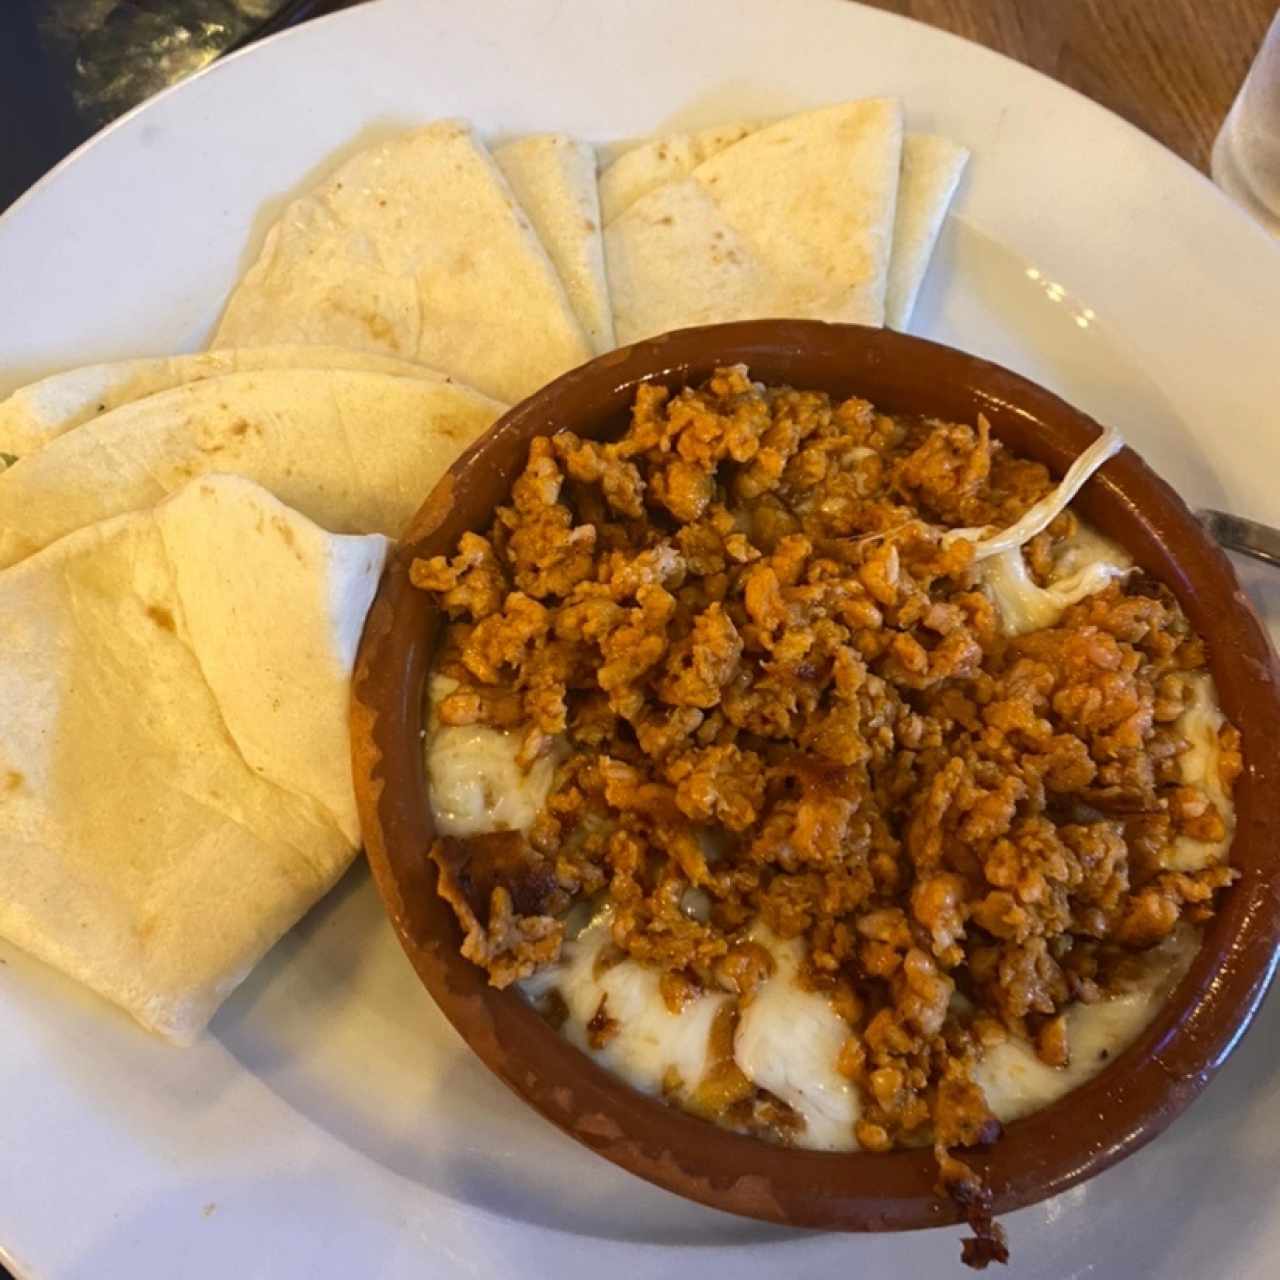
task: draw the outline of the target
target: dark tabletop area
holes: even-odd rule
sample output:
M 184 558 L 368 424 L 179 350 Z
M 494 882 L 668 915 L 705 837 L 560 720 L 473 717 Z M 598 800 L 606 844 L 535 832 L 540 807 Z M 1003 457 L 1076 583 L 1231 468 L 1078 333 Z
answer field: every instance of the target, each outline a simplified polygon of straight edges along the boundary
M 4 209 L 68 152 L 124 111 L 231 50 L 305 18 L 345 7 L 354 0 L 0 0 L 0 210 Z

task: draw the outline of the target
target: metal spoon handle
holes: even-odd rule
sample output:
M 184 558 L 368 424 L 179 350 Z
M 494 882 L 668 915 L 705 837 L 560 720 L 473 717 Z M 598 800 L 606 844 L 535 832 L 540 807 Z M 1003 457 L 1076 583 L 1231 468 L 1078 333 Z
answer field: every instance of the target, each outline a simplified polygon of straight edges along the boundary
M 1197 512 L 1198 518 L 1219 544 L 1228 549 L 1245 554 L 1280 568 L 1280 530 L 1248 519 L 1213 509 L 1202 509 Z

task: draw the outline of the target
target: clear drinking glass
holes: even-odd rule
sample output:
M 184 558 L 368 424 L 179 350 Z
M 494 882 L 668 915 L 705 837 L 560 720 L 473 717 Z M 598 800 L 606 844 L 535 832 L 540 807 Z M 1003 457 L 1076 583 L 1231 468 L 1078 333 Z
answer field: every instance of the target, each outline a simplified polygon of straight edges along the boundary
M 1211 161 L 1212 178 L 1227 193 L 1273 231 L 1280 235 L 1280 12 L 1277 12 L 1245 81 L 1215 143 Z

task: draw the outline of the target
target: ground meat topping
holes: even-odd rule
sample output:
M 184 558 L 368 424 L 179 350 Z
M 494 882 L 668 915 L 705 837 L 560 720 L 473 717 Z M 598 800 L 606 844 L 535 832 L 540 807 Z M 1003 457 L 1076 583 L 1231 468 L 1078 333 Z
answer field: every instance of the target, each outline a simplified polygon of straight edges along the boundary
M 735 1011 L 773 971 L 768 953 L 747 936 L 754 924 L 805 943 L 804 981 L 829 994 L 850 1031 L 838 1068 L 860 1090 L 859 1144 L 870 1150 L 934 1142 L 944 1186 L 973 1211 L 975 1264 L 1005 1256 L 980 1183 L 953 1151 L 992 1143 L 1000 1129 L 971 1073 L 985 1047 L 1014 1035 L 1053 1067 L 1070 1061 L 1069 1006 L 1099 999 L 1126 956 L 1165 940 L 1180 921 L 1202 922 L 1234 875 L 1223 856 L 1198 870 L 1178 869 L 1176 840 L 1224 841 L 1229 828 L 1210 787 L 1184 779 L 1179 721 L 1205 653 L 1168 589 L 1141 574 L 1110 583 L 1037 632 L 1007 636 L 974 562 L 973 542 L 948 530 L 1008 527 L 1054 487 L 1044 466 L 1009 454 L 980 417 L 974 426 L 884 415 L 863 400 L 757 385 L 737 366 L 683 392 L 640 386 L 627 429 L 605 444 L 562 433 L 533 442 L 526 467 L 486 535 L 464 534 L 455 557 L 416 562 L 412 582 L 433 594 L 449 620 L 438 667 L 460 683 L 441 708 L 442 721 L 524 728 L 522 759 L 535 760 L 557 734 L 570 746 L 542 816 L 520 844 L 461 856 L 448 840 L 436 845 L 442 887 L 468 934 L 464 951 L 502 985 L 556 958 L 568 902 L 607 892 L 617 953 L 661 970 L 663 999 L 675 1011 L 700 991 L 728 991 Z M 790 1141 L 804 1119 L 742 1078 L 729 1051 L 689 1106 L 744 1128 Z M 1066 511 L 1022 551 L 1032 579 L 1043 584 L 1078 521 Z M 1239 734 L 1228 724 L 1218 733 L 1218 795 L 1241 772 Z M 589 1034 L 603 1044 L 617 1028 L 602 1004 Z

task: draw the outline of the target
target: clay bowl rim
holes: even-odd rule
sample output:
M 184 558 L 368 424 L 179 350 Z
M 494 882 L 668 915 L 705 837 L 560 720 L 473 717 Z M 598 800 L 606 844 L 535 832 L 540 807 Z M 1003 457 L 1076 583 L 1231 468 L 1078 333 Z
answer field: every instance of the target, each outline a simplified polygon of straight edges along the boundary
M 390 919 L 423 984 L 470 1047 L 518 1095 L 573 1138 L 626 1169 L 675 1193 L 729 1212 L 787 1225 L 853 1231 L 915 1229 L 958 1222 L 956 1206 L 936 1195 L 933 1157 L 926 1151 L 829 1153 L 783 1148 L 726 1131 L 633 1090 L 565 1041 L 512 991 L 497 992 L 458 951 L 460 936 L 450 910 L 434 892 L 434 869 L 426 856 L 431 831 L 422 758 L 422 694 L 435 621 L 425 596 L 407 583 L 413 557 L 451 550 L 463 529 L 484 529 L 523 461 L 531 438 L 565 426 L 583 436 L 600 435 L 627 407 L 637 383 L 655 380 L 676 386 L 705 377 L 715 365 L 743 361 L 760 380 L 865 396 L 887 411 L 922 412 L 970 423 L 983 411 L 1000 439 L 1061 472 L 1101 430 L 1096 422 L 1029 380 L 964 352 L 896 332 L 807 321 L 763 320 L 683 330 L 603 355 L 551 383 L 508 412 L 458 459 L 428 497 L 390 557 L 366 624 L 353 678 L 352 743 L 355 786 L 370 865 Z M 1206 638 L 1223 709 L 1242 731 L 1246 766 L 1236 790 L 1238 824 L 1232 857 L 1243 874 L 1206 930 L 1203 946 L 1165 1008 L 1136 1043 L 1093 1079 L 1042 1111 L 1009 1125 L 1000 1141 L 971 1160 L 992 1189 L 995 1212 L 1005 1213 L 1056 1194 L 1118 1162 L 1160 1133 L 1204 1088 L 1250 1025 L 1274 974 L 1280 940 L 1280 883 L 1266 853 L 1280 844 L 1280 666 L 1229 562 L 1170 488 L 1127 448 L 1095 474 L 1074 505 L 1175 591 L 1195 628 Z

